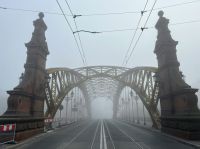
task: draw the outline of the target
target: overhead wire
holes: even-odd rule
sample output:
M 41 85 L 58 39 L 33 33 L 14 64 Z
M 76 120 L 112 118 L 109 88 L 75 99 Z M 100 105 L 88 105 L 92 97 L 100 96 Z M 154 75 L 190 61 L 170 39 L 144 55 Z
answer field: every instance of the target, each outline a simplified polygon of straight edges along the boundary
M 126 28 L 122 29 L 108 30 L 101 30 L 93 33 L 101 34 L 103 33 L 107 33 L 120 32 L 131 31 L 139 29 L 143 29 L 143 27 L 141 28 L 137 27 L 139 28 Z M 174 23 L 169 23 L 169 26 L 174 26 L 188 24 L 195 23 L 199 23 L 200 21 L 200 19 L 198 19 L 196 20 L 186 21 Z M 149 29 L 153 29 L 154 27 L 155 26 L 151 26 L 149 27 L 145 27 L 145 30 Z M 78 32 L 92 32 L 90 31 L 78 30 L 80 31 Z
M 140 11 L 126 11 L 124 12 L 117 12 L 101 13 L 85 14 L 78 15 L 74 15 L 74 16 L 79 17 L 83 17 L 98 16 L 114 15 L 134 14 L 139 14 L 142 12 Z M 196 3 L 200 2 L 200 0 L 195 0 L 191 1 L 179 3 L 175 3 L 177 4 L 168 5 L 159 7 L 153 9 L 153 11 L 157 10 L 170 8 L 180 6 L 189 4 Z M 0 9 L 9 10 L 17 11 L 32 12 L 37 13 L 42 11 L 40 10 L 24 9 L 20 8 L 16 8 L 8 7 L 0 6 Z M 47 11 L 43 11 L 44 13 L 54 15 L 63 15 L 62 13 Z M 73 15 L 67 14 L 64 15 L 68 16 L 72 16 Z M 148 11 L 152 11 L 150 10 L 145 10 Z
M 78 37 L 81 49 L 83 57 L 84 57 L 84 60 L 87 66 L 87 62 L 85 54 L 83 47 L 82 40 L 81 40 L 79 32 L 77 32 Z M 70 7 L 70 6 L 67 0 L 65 0 L 66 5 L 67 3 L 68 9 L 69 9 L 72 16 L 73 16 L 73 20 L 77 31 L 78 31 L 78 27 L 75 19 L 76 18 L 76 14 L 75 16 L 71 8 Z M 73 33 L 74 35 L 74 32 Z
M 146 6 L 147 8 L 148 1 L 149 0 L 147 0 L 143 9 L 141 12 L 141 15 L 138 21 L 137 25 L 136 30 L 135 30 L 130 43 L 125 55 L 124 59 L 123 60 L 122 65 L 124 65 L 125 61 L 126 60 L 129 53 L 134 40 L 139 26 L 141 22 L 143 15 L 145 12 Z
M 103 30 L 98 32 L 98 33 L 102 33 L 117 32 L 121 32 L 134 30 L 138 29 L 142 29 L 140 28 L 126 28 L 122 29 L 110 30 Z M 188 24 L 195 23 L 199 23 L 200 21 L 200 19 L 198 19 L 196 20 L 186 21 L 174 23 L 169 23 L 169 26 L 174 26 Z M 155 26 L 151 26 L 149 27 L 145 27 L 145 31 L 147 29 L 153 29 L 154 27 Z
M 84 17 L 85 15 L 86 17 L 89 16 L 87 17 L 94 16 L 100 16 L 113 15 L 117 15 L 132 14 L 139 14 L 142 12 L 140 11 L 127 11 L 123 12 L 115 12 L 105 13 L 101 13 L 85 14 L 80 15 Z M 175 7 L 189 4 L 196 3 L 200 2 L 200 0 L 192 0 L 194 1 L 183 2 L 170 5 L 163 6 L 155 8 L 152 10 L 150 9 L 145 11 L 148 11 L 146 12 L 153 11 L 163 9 L 165 9 Z
M 65 19 L 65 20 L 67 23 L 72 33 L 75 40 L 75 42 L 78 48 L 79 53 L 81 57 L 83 64 L 86 65 L 82 54 L 77 40 L 73 32 L 74 32 L 65 14 L 58 0 L 56 0 L 57 3 Z
M 74 32 L 67 18 L 67 16 L 72 16 L 75 21 L 75 19 L 76 17 L 83 16 L 108 15 L 126 14 L 129 13 L 141 13 L 141 11 L 125 12 L 120 12 L 96 14 L 87 14 L 77 15 L 73 14 L 72 10 L 71 9 L 68 4 L 69 10 L 70 8 L 71 15 L 67 14 L 66 15 L 62 9 L 61 5 L 59 4 L 58 0 L 56 0 L 62 13 L 52 12 L 44 11 L 44 13 L 49 14 L 59 15 L 63 15 L 69 27 L 72 32 L 76 43 L 82 60 L 85 66 L 85 58 L 86 60 L 85 54 L 81 54 L 85 52 L 81 52 L 78 42 L 76 38 L 74 34 Z M 152 11 L 156 10 L 169 8 L 174 7 L 181 6 L 194 3 L 200 2 L 200 0 L 194 0 L 192 1 L 179 3 L 171 5 L 164 6 L 156 8 L 152 7 L 154 9 L 147 10 L 145 11 L 150 11 L 149 15 L 145 23 L 144 27 L 140 28 L 141 29 L 142 29 L 142 31 L 139 36 L 135 43 L 133 48 L 129 56 L 126 61 L 125 65 L 127 64 L 129 60 L 132 55 L 133 51 L 134 51 L 143 32 L 143 30 L 148 29 L 154 28 L 152 27 L 146 27 L 146 25 L 152 12 Z M 138 26 L 137 28 L 130 29 L 132 28 L 127 29 L 123 29 L 109 30 L 104 30 L 98 32 L 102 33 L 117 32 L 118 32 L 134 30 L 137 31 L 139 28 Z M 16 8 L 12 8 L 0 6 L 0 9 L 9 10 L 23 11 L 36 12 L 41 12 L 37 10 L 22 9 Z M 200 20 L 195 20 L 191 21 L 188 21 L 171 24 L 168 25 L 174 26 L 184 24 L 195 23 L 200 22 Z M 78 28 L 76 22 L 75 23 L 76 29 Z M 79 36 L 79 41 L 80 39 L 80 34 Z M 82 43 L 80 40 L 79 42 Z M 66 0 L 64 1 L 68 2 Z M 80 45 L 82 45 L 81 43 Z
M 170 8 L 174 7 L 181 6 L 189 4 L 196 3 L 200 2 L 200 0 L 195 0 L 191 1 L 179 3 L 174 4 L 160 7 L 156 8 L 153 9 L 153 11 L 157 10 Z M 146 10 L 149 11 L 151 10 Z
M 141 28 L 141 32 L 138 37 L 134 45 L 130 54 L 127 58 L 126 63 L 125 61 L 125 66 L 126 66 L 132 55 L 141 37 L 144 30 L 145 29 L 147 29 L 146 26 L 149 19 L 151 15 L 157 1 L 158 0 L 155 0 L 152 7 L 150 12 L 145 22 L 143 27 Z
M 125 28 L 127 29 L 122 29 L 108 30 L 103 30 L 97 32 L 99 33 L 105 33 L 116 32 L 120 32 L 127 31 L 136 30 L 138 28 Z
M 186 21 L 174 23 L 169 23 L 169 26 L 174 26 L 187 24 L 196 23 L 200 23 L 200 19 L 195 20 L 187 21 Z M 150 27 L 146 28 L 148 29 L 153 29 L 155 27 L 152 26 Z

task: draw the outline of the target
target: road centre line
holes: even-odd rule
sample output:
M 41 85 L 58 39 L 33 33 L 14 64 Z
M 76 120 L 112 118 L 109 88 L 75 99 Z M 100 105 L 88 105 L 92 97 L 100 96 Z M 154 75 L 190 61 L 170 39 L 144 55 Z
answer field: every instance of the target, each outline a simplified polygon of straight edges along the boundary
M 102 119 L 101 121 L 101 125 L 100 136 L 100 149 L 107 149 L 107 145 L 105 133 L 104 123 Z
M 105 133 L 104 122 L 103 123 L 103 132 L 104 144 L 104 149 L 107 149 L 107 145 Z
M 115 149 L 114 141 L 113 140 L 111 135 L 107 124 L 106 123 L 105 121 L 105 126 L 107 130 L 109 136 L 112 144 L 113 145 L 113 149 Z
M 94 136 L 92 141 L 91 148 L 92 149 L 93 149 L 93 147 L 95 140 L 98 130 L 100 122 L 100 120 L 99 120 L 96 128 Z

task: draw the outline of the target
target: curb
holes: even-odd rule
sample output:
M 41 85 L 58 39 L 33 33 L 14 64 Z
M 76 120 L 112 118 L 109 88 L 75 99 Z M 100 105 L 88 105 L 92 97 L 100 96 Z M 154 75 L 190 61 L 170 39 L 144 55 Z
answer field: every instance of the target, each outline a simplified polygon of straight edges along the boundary
M 29 138 L 27 139 L 18 143 L 17 141 L 15 145 L 7 145 L 9 144 L 5 145 L 5 149 L 14 149 L 18 147 L 22 146 L 29 142 L 34 140 L 35 139 L 43 136 L 47 134 L 47 132 L 45 132 L 40 134 L 33 136 L 35 137 Z
M 51 133 L 56 131 L 62 128 L 63 128 L 73 125 L 71 124 L 75 124 L 74 121 L 73 123 L 65 124 L 66 125 L 61 125 L 61 127 L 52 129 L 53 130 L 49 130 L 42 133 L 34 136 L 23 141 L 17 142 L 15 143 L 17 144 L 12 145 L 14 144 L 10 145 L 12 144 L 6 144 L 2 146 L 2 148 L 1 147 L 0 145 L 0 149 L 13 149 L 17 148 L 26 144 L 29 142 L 34 141 L 34 140 L 44 136 Z
M 195 144 L 191 142 L 184 140 L 180 138 L 175 137 L 161 132 L 159 133 L 169 138 L 171 138 L 177 141 L 178 142 L 183 143 L 183 144 L 191 146 L 195 148 L 196 149 L 200 149 L 200 144 L 198 145 L 199 144 Z

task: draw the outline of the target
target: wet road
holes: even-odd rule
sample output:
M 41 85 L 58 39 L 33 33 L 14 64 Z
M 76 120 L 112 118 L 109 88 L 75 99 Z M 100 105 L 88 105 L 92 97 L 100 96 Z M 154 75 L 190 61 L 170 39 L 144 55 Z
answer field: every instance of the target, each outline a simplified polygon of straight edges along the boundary
M 25 142 L 16 148 L 21 149 L 62 149 L 192 149 L 192 147 L 186 145 L 176 141 L 161 134 L 160 133 L 151 131 L 123 123 L 118 121 L 108 120 L 97 120 L 99 121 L 86 122 L 82 122 L 78 124 L 74 124 L 67 127 L 64 127 L 37 137 L 33 138 L 30 140 Z

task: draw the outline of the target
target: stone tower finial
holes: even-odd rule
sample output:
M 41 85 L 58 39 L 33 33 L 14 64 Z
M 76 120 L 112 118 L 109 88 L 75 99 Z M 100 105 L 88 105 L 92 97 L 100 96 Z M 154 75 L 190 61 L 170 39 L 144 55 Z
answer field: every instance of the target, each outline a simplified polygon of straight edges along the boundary
M 158 12 L 158 16 L 161 17 L 163 17 L 164 13 L 162 10 Z
M 159 50 L 160 49 L 160 45 L 164 43 L 166 44 L 166 43 L 174 45 L 174 46 L 178 44 L 178 42 L 173 40 L 171 36 L 170 31 L 168 27 L 169 21 L 169 19 L 168 19 L 164 17 L 163 18 L 164 12 L 162 10 L 158 12 L 159 19 L 158 20 L 155 26 L 155 28 L 156 28 L 158 32 L 156 44 L 155 51 Z
M 158 62 L 158 70 L 156 75 L 159 88 L 159 96 L 161 108 L 161 131 L 180 137 L 187 139 L 191 139 L 198 140 L 200 139 L 200 130 L 198 126 L 200 125 L 200 112 L 197 105 L 198 99 L 195 93 L 199 90 L 191 88 L 191 86 L 187 84 L 183 78 L 183 75 L 179 68 L 180 64 L 178 61 L 176 51 L 177 51 L 176 47 L 178 42 L 173 40 L 169 28 L 168 29 L 169 20 L 163 16 L 164 12 L 159 10 L 158 14 L 159 18 L 155 26 L 158 32 L 157 39 L 154 52 L 156 54 Z
M 44 14 L 45 13 L 41 12 L 38 14 L 39 18 L 34 21 L 33 22 L 34 28 L 34 32 L 33 30 L 31 41 L 27 44 L 25 45 L 28 46 L 33 46 L 35 45 L 43 47 L 43 50 L 44 48 L 47 52 L 48 50 L 48 48 L 46 42 L 45 32 L 47 29 L 47 27 L 43 19 L 44 18 Z
M 42 12 L 41 11 L 38 15 L 40 19 L 43 19 L 44 17 L 44 13 Z
M 12 90 L 8 91 L 9 97 L 7 103 L 8 103 L 8 107 L 6 111 L 3 115 L 2 120 L 0 115 L 0 124 L 3 123 L 3 124 L 16 123 L 17 127 L 16 128 L 16 135 L 15 140 L 18 141 L 22 139 L 25 139 L 32 136 L 43 132 L 44 128 L 44 102 L 46 97 L 45 94 L 46 78 L 47 80 L 46 65 L 47 55 L 49 54 L 45 36 L 45 31 L 48 29 L 43 19 L 44 15 L 42 12 L 37 15 L 40 17 L 33 21 L 34 29 L 30 43 L 25 44 L 27 48 L 27 55 L 26 62 L 24 66 L 25 69 L 22 76 L 20 77 L 20 81 L 18 85 Z

